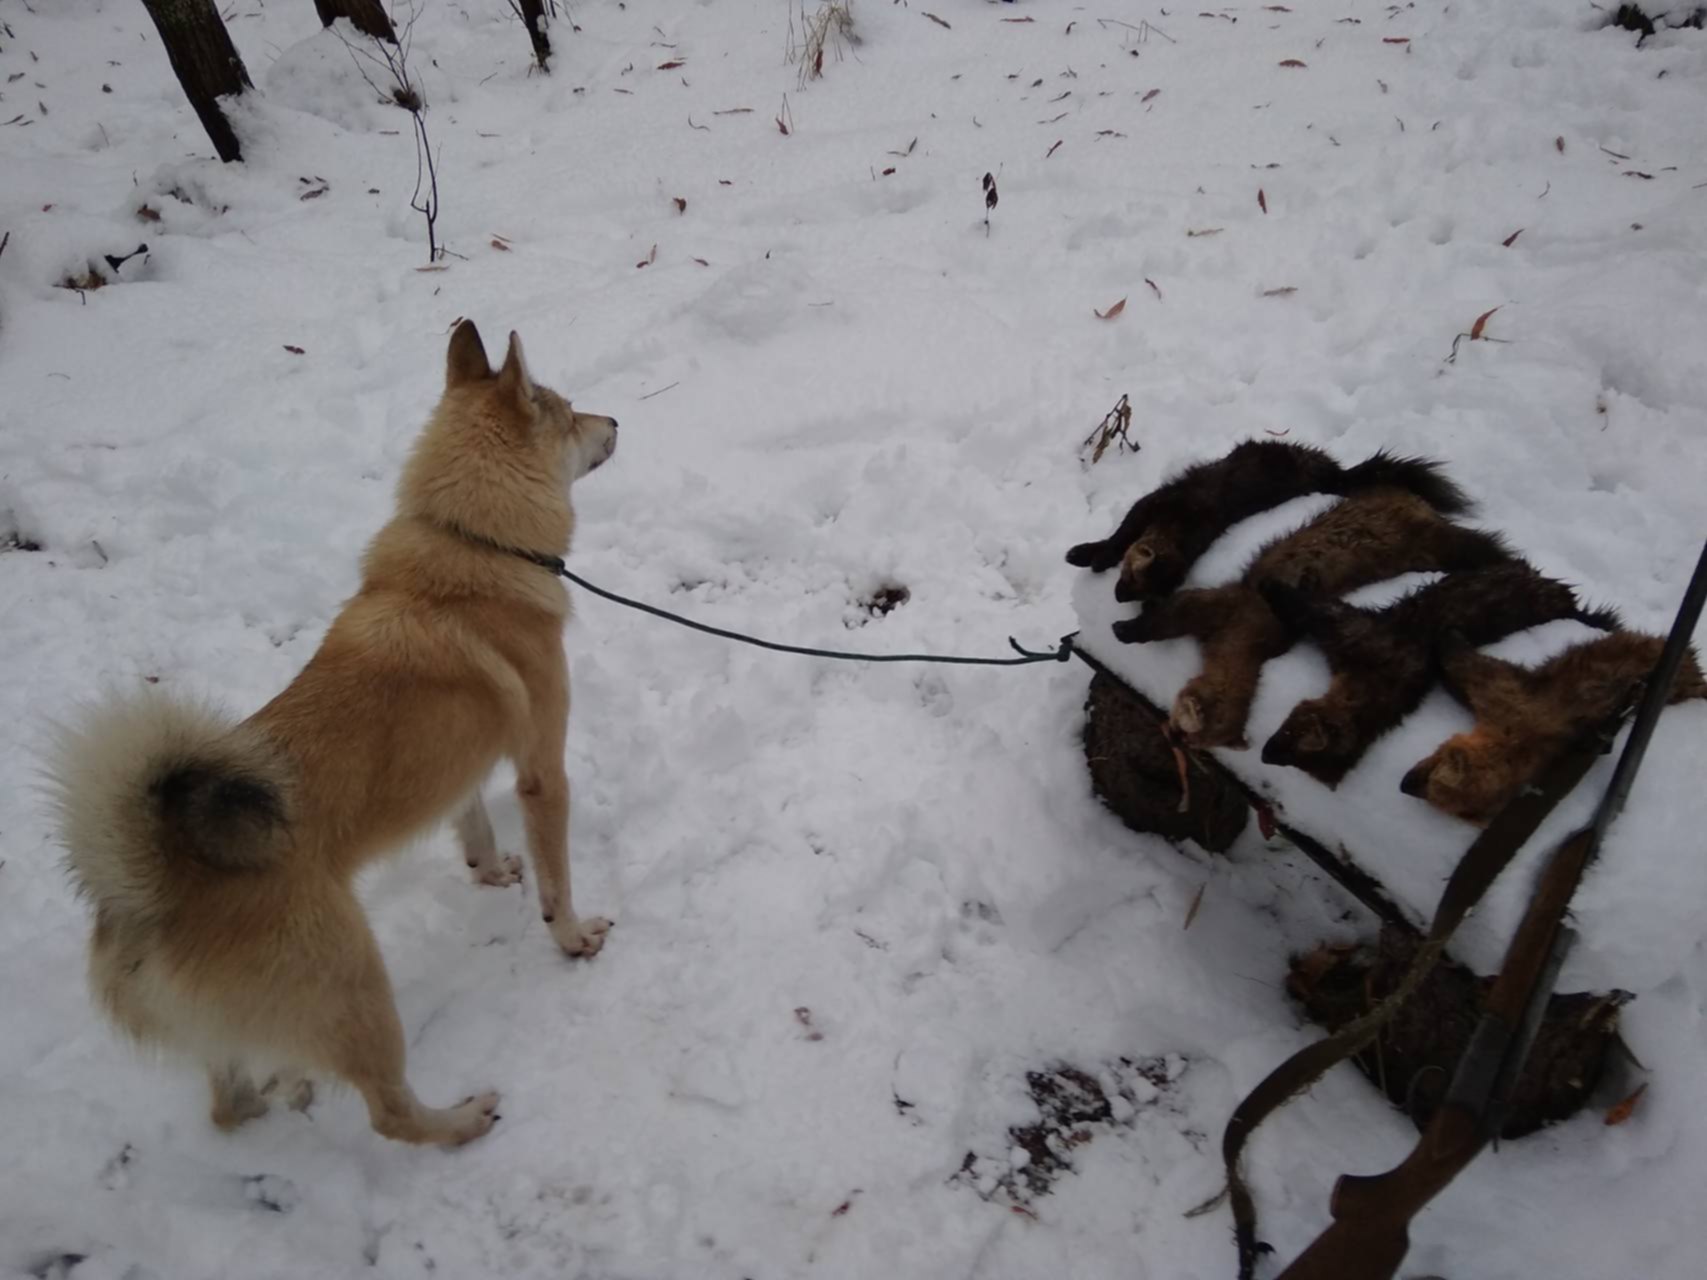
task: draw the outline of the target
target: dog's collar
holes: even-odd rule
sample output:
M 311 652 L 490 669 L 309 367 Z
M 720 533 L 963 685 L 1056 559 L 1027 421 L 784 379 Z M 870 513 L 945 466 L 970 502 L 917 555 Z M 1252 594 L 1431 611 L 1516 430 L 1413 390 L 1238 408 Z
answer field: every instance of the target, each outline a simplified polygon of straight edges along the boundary
M 560 577 L 566 574 L 566 563 L 561 556 L 515 547 L 473 532 L 458 525 L 446 522 L 439 524 L 440 528 L 466 542 L 525 560 L 547 570 Z

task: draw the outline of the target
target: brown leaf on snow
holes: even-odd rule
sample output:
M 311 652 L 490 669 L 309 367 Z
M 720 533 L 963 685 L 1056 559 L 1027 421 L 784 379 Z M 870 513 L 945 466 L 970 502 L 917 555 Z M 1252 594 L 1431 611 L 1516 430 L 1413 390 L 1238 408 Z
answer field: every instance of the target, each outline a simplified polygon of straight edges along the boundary
M 1497 306 L 1480 315 L 1475 321 L 1471 328 L 1469 335 L 1472 340 L 1478 340 L 1482 338 L 1487 321 L 1500 308 Z
M 938 25 L 946 29 L 952 29 L 951 24 L 935 14 L 927 12 L 922 12 L 924 16 Z
M 1411 42 L 1409 37 L 1383 37 L 1382 42 L 1387 44 L 1400 45 L 1405 45 Z
M 1026 16 L 1027 17 L 1010 18 L 1006 18 L 999 20 L 1005 23 L 1019 24 L 1026 23 L 1031 23 L 1035 21 L 1034 17 Z
M 1154 88 L 1145 93 L 1141 98 L 1141 102 L 1149 102 L 1158 96 L 1161 92 L 1161 88 Z
M 511 250 L 511 246 L 498 237 L 495 236 L 491 238 L 490 243 L 494 249 L 507 252 Z
M 1114 319 L 1122 313 L 1128 301 L 1124 297 L 1104 311 L 1098 311 L 1093 308 L 1093 313 L 1098 319 L 1109 320 Z
M 1146 277 L 1144 281 L 1154 292 L 1158 299 L 1161 300 L 1163 296 L 1162 292 L 1157 284 L 1151 279 Z
M 1259 207 L 1264 214 L 1268 213 L 1265 194 L 1260 187 L 1257 198 Z
M 1188 229 L 1186 235 L 1193 238 L 1213 236 L 1221 233 L 1223 228 L 1217 227 L 1212 228 Z
M 661 70 L 670 70 L 679 68 L 685 64 L 685 59 L 672 59 L 659 64 L 656 69 Z
M 1272 4 L 1274 5 L 1265 5 L 1264 9 L 1271 12 L 1288 13 L 1293 12 L 1290 8 L 1284 5 Z
M 1607 1111 L 1604 1122 L 1608 1126 L 1616 1126 L 1626 1123 L 1634 1113 L 1648 1086 L 1645 1081 L 1632 1093 Z
M 1046 153 L 1045 159 L 1050 158 L 1061 145 L 1063 145 L 1064 139 L 1062 140 L 1057 140 L 1049 149 Z
M 1565 152 L 1565 141 L 1562 135 L 1555 138 L 1555 148 L 1560 153 Z
M 1283 286 L 1278 288 L 1267 289 L 1262 291 L 1262 296 L 1267 297 L 1279 297 L 1290 296 L 1298 291 L 1296 286 Z
M 709 262 L 703 258 L 695 257 L 691 260 L 698 265 L 705 267 L 709 267 Z
M 161 214 L 146 203 L 138 208 L 137 213 L 137 217 L 141 220 L 149 222 L 157 222 L 161 221 Z
M 687 201 L 683 198 L 678 196 L 673 198 L 673 202 L 677 209 L 679 214 L 684 214 L 687 206 Z
M 1282 61 L 1277 64 L 1283 68 L 1304 68 L 1308 66 L 1304 61 L 1294 58 L 1290 58 Z
M 306 351 L 302 347 L 289 344 L 283 344 L 283 349 L 295 355 L 304 355 Z
M 1520 228 L 1502 241 L 1503 247 L 1511 248 L 1525 228 Z
M 646 267 L 656 262 L 657 254 L 657 246 L 654 242 L 647 256 L 636 264 L 637 269 Z

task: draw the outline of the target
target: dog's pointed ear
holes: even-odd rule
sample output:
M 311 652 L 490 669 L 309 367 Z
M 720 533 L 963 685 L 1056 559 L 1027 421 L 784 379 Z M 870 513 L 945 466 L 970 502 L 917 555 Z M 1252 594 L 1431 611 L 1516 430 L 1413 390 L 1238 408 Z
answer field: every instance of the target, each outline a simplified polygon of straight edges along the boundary
M 532 399 L 533 386 L 527 370 L 525 358 L 519 336 L 513 330 L 509 336 L 509 344 L 506 359 L 498 375 L 498 388 L 500 393 L 520 404 L 525 405 Z
M 491 378 L 492 374 L 478 330 L 471 320 L 463 319 L 457 325 L 451 336 L 447 353 L 446 385 L 448 389 Z

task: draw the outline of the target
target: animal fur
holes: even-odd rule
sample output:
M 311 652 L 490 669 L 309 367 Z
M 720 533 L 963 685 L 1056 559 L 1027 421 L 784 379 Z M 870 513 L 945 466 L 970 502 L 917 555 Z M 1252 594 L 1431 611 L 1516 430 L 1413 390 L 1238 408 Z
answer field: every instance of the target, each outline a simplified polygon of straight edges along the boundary
M 1406 572 L 1470 569 L 1505 561 L 1511 557 L 1499 536 L 1452 524 L 1425 500 L 1405 490 L 1384 487 L 1348 497 L 1308 523 L 1261 548 L 1237 584 L 1184 591 L 1147 604 L 1140 616 L 1114 624 L 1116 639 L 1134 643 L 1193 635 L 1203 649 L 1203 671 L 1185 685 L 1175 699 L 1169 725 L 1189 745 L 1246 747 L 1244 731 L 1263 664 L 1288 650 L 1296 635 L 1263 598 L 1262 588 L 1273 583 L 1308 596 L 1336 595 Z
M 1663 637 L 1621 630 L 1574 646 L 1532 669 L 1482 654 L 1461 638 L 1451 636 L 1441 648 L 1442 683 L 1475 714 L 1475 727 L 1448 740 L 1404 776 L 1400 789 L 1468 822 L 1485 826 L 1518 791 L 1536 778 L 1551 760 L 1580 733 L 1616 712 L 1638 682 L 1650 676 L 1665 644 Z M 1707 684 L 1693 650 L 1689 652 L 1677 674 L 1669 703 L 1707 697 Z
M 423 1106 L 405 1080 L 405 1041 L 382 958 L 351 886 L 358 869 L 451 814 L 476 882 L 503 886 L 520 878 L 518 861 L 498 854 L 478 789 L 500 757 L 514 761 L 543 917 L 566 953 L 589 957 L 601 948 L 610 922 L 575 914 L 567 865 L 568 792 L 563 763 L 569 688 L 560 632 L 570 607 L 565 587 L 547 570 L 503 549 L 566 554 L 574 525 L 568 486 L 615 450 L 616 421 L 575 411 L 559 394 L 531 382 L 516 334 L 501 371 L 492 372 L 474 324 L 463 321 L 449 341 L 445 392 L 401 475 L 395 515 L 367 547 L 362 582 L 303 671 L 265 707 L 243 722 L 157 692 L 109 700 L 62 734 L 49 777 L 70 872 L 94 910 L 89 982 L 99 1006 L 136 1040 L 198 1059 L 208 1070 L 214 1122 L 228 1128 L 266 1109 L 266 1070 L 296 1105 L 308 1102 L 307 1073 L 334 1075 L 361 1091 L 375 1131 L 406 1142 L 460 1144 L 487 1132 L 496 1118 L 497 1094 L 481 1093 L 445 1110 Z
M 1471 506 L 1463 492 L 1440 472 L 1440 463 L 1379 452 L 1348 470 L 1317 447 L 1274 441 L 1246 441 L 1218 460 L 1194 465 L 1137 501 L 1109 539 L 1074 546 L 1067 554 L 1067 563 L 1099 572 L 1121 565 L 1115 596 L 1123 602 L 1160 597 L 1175 591 L 1200 556 L 1233 524 L 1299 496 L 1316 492 L 1345 495 L 1386 487 L 1409 490 L 1444 515 L 1462 514 Z
M 1380 611 L 1355 607 L 1335 599 L 1313 598 L 1276 583 L 1264 584 L 1263 597 L 1288 627 L 1314 640 L 1327 658 L 1333 677 L 1325 695 L 1299 703 L 1262 748 L 1263 763 L 1298 768 L 1330 787 L 1336 787 L 1374 742 L 1414 711 L 1437 679 L 1436 642 L 1449 631 L 1459 633 L 1471 644 L 1482 645 L 1548 622 L 1573 618 L 1606 631 L 1616 628 L 1617 618 L 1608 610 L 1585 610 L 1570 587 L 1540 574 L 1524 561 L 1453 574 L 1410 593 Z

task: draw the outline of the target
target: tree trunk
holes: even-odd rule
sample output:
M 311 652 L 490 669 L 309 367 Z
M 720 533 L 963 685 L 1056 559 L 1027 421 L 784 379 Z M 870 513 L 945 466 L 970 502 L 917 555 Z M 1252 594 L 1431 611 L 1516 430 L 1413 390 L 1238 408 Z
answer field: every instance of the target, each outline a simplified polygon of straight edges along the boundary
M 242 160 L 239 142 L 217 100 L 222 96 L 237 95 L 253 85 L 212 0 L 142 0 L 158 30 L 174 72 L 223 162 Z
M 549 71 L 548 63 L 552 50 L 546 27 L 544 0 L 519 0 L 519 8 L 530 39 L 539 68 L 543 71 Z
M 329 26 L 339 18 L 347 18 L 362 34 L 394 44 L 398 43 L 394 27 L 380 0 L 315 0 L 317 11 L 324 26 Z

